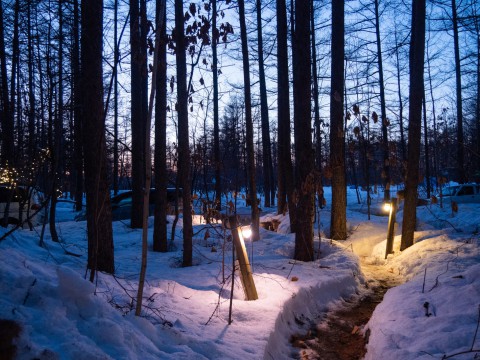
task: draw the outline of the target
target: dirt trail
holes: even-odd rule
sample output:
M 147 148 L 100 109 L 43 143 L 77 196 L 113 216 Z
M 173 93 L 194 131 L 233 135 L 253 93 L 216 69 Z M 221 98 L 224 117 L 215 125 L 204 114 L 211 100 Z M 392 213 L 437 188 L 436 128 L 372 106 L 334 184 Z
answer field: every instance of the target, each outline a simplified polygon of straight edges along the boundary
M 292 346 L 298 349 L 298 359 L 343 360 L 359 360 L 363 358 L 366 352 L 365 346 L 368 341 L 368 330 L 364 337 L 362 329 L 369 319 L 375 308 L 382 300 L 384 295 L 388 289 L 399 284 L 399 280 L 382 266 L 367 264 L 362 260 L 362 270 L 365 274 L 369 290 L 365 296 L 358 296 L 349 301 L 345 301 L 342 307 L 336 311 L 327 313 L 323 319 L 309 330 L 306 335 L 292 335 L 291 340 Z

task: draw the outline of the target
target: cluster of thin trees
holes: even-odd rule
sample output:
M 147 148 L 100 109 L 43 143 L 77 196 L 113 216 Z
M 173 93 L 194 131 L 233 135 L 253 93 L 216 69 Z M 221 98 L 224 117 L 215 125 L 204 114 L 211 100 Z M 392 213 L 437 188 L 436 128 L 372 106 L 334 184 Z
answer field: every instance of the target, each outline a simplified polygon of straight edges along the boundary
M 322 202 L 323 184 L 332 185 L 331 239 L 346 239 L 346 184 L 362 187 L 382 186 L 388 200 L 393 182 L 405 185 L 402 249 L 412 245 L 419 180 L 425 179 L 427 197 L 435 190 L 431 178 L 468 181 L 480 176 L 480 23 L 478 3 L 472 0 L 433 1 L 413 0 L 411 7 L 400 2 L 379 0 L 348 2 L 333 0 L 328 5 L 310 0 L 275 1 L 213 0 L 200 3 L 130 0 L 127 5 L 116 0 L 12 0 L 0 2 L 0 141 L 2 170 L 20 169 L 22 182 L 34 183 L 50 196 L 50 229 L 55 239 L 55 205 L 58 189 L 72 194 L 78 211 L 86 194 L 88 240 L 88 266 L 93 281 L 96 271 L 114 272 L 110 193 L 128 185 L 133 191 L 131 228 L 146 228 L 144 205 L 148 200 L 150 185 L 156 188 L 153 250 L 167 252 L 167 187 L 173 185 L 183 192 L 183 266 L 192 266 L 192 193 L 204 193 L 219 211 L 222 207 L 222 194 L 245 190 L 251 206 L 254 238 L 259 236 L 259 191 L 266 207 L 276 206 L 279 213 L 288 212 L 295 237 L 295 259 L 306 261 L 314 260 L 313 225 L 316 199 Z M 48 159 L 39 160 L 40 149 L 47 149 Z M 409 21 L 401 21 L 392 14 L 407 14 Z M 444 69 L 449 65 L 455 81 L 450 80 Z M 241 76 L 234 71 L 241 66 Z

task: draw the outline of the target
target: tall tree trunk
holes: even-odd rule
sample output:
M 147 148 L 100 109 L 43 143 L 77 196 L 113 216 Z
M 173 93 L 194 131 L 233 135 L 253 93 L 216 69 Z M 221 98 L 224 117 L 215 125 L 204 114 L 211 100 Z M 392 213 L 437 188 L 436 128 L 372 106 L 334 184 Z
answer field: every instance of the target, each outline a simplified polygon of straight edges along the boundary
M 167 122 L 167 75 L 166 24 L 166 6 L 163 6 L 163 13 L 160 13 L 163 0 L 156 0 L 156 19 L 157 27 L 160 22 L 160 17 L 164 18 L 161 22 L 162 26 L 160 33 L 161 38 L 158 56 L 158 66 L 156 80 L 156 90 L 157 94 L 155 106 L 155 185 L 156 190 L 155 205 L 153 243 L 153 251 L 168 252 L 167 225 L 167 192 L 168 176 L 166 162 L 166 144 L 167 138 L 166 134 Z
M 24 127 L 23 116 L 24 112 L 23 107 L 23 85 L 22 81 L 23 75 L 21 72 L 20 59 L 17 63 L 17 70 L 16 93 L 16 112 L 15 110 L 16 118 L 16 147 L 17 149 L 15 154 L 16 160 L 16 167 L 23 167 L 24 143 Z
M 221 194 L 222 190 L 221 171 L 220 142 L 219 137 L 219 110 L 218 87 L 218 66 L 217 47 L 219 40 L 219 33 L 217 27 L 217 0 L 212 0 L 212 53 L 212 62 L 213 84 L 213 102 L 214 148 L 215 180 L 215 200 L 217 209 L 221 209 Z
M 55 178 L 53 184 L 50 207 L 50 215 L 49 219 L 50 223 L 50 233 L 53 241 L 59 241 L 56 229 L 56 218 L 57 188 L 62 188 L 63 172 L 63 101 L 63 44 L 64 40 L 63 29 L 63 0 L 58 0 L 58 17 L 59 25 L 58 34 L 59 38 L 58 43 L 58 91 L 57 110 L 55 113 L 54 136 L 54 174 Z
M 262 138 L 263 156 L 263 169 L 264 183 L 265 203 L 265 207 L 270 207 L 274 199 L 271 198 L 271 191 L 273 186 L 272 179 L 273 166 L 272 161 L 271 151 L 270 130 L 268 108 L 266 84 L 265 75 L 263 53 L 262 21 L 261 12 L 261 0 L 256 0 L 257 29 L 259 70 L 260 95 L 261 117 Z
M 379 74 L 380 101 L 381 103 L 381 118 L 382 122 L 381 126 L 382 130 L 382 148 L 383 164 L 382 179 L 384 183 L 384 199 L 386 200 L 390 199 L 390 188 L 391 184 L 390 165 L 389 153 L 388 136 L 387 126 L 388 122 L 386 114 L 386 101 L 385 97 L 383 65 L 380 29 L 380 21 L 378 0 L 375 0 L 375 23 L 376 33 L 377 55 Z
M 315 142 L 315 158 L 316 168 L 322 175 L 322 157 L 321 134 L 321 124 L 319 112 L 319 89 L 318 84 L 317 63 L 316 46 L 315 25 L 315 21 L 314 2 L 315 1 L 311 0 L 311 16 L 312 56 L 312 67 L 313 89 L 314 111 Z
M 27 7 L 27 31 L 28 37 L 27 41 L 28 47 L 28 92 L 29 96 L 28 113 L 28 155 L 29 163 L 34 164 L 36 155 L 36 150 L 35 121 L 35 103 L 36 105 L 35 96 L 34 71 L 34 48 L 33 43 L 34 35 L 32 27 L 32 4 L 28 2 Z
M 337 240 L 344 240 L 347 238 L 346 219 L 346 187 L 345 164 L 345 142 L 343 106 L 344 70 L 344 2 L 340 0 L 334 0 L 332 4 L 332 60 L 330 106 L 331 125 L 330 128 L 330 161 L 332 173 L 332 200 L 331 223 L 330 238 Z
M 310 87 L 311 81 L 310 14 L 311 5 L 309 0 L 295 0 L 295 31 L 292 50 L 295 54 L 293 64 L 294 90 L 294 127 L 295 149 L 295 190 L 297 199 L 296 212 L 295 259 L 302 261 L 314 261 L 313 238 L 314 203 L 315 185 L 314 158 L 312 149 L 311 130 L 311 91 Z
M 5 153 L 4 157 L 10 167 L 15 166 L 15 145 L 14 141 L 15 137 L 14 126 L 16 99 L 16 83 L 19 58 L 19 0 L 16 0 L 14 6 L 14 22 L 12 46 L 11 66 L 10 87 L 10 93 L 6 92 L 6 97 L 10 97 L 8 103 L 9 107 L 6 120 L 3 125 L 4 137 L 4 144 Z M 7 78 L 5 75 L 5 82 Z
M 437 134 L 436 115 L 435 100 L 433 90 L 433 85 L 431 73 L 431 66 L 429 52 L 429 47 L 427 42 L 426 48 L 426 52 L 427 60 L 426 58 L 428 77 L 429 89 L 432 105 L 433 129 L 433 141 L 435 145 L 437 144 Z M 433 161 L 434 177 L 438 179 L 439 175 L 438 162 L 438 147 L 439 146 L 434 146 L 433 151 Z M 438 187 L 438 180 L 437 185 Z
M 408 148 L 408 157 L 405 187 L 405 202 L 402 228 L 401 251 L 413 245 L 413 240 L 416 223 L 416 208 L 419 167 L 422 113 L 422 99 L 424 92 L 424 62 L 425 40 L 425 32 L 426 0 L 412 0 L 412 27 L 410 45 L 410 79 L 409 100 L 410 98 L 409 113 Z
M 457 118 L 457 160 L 458 180 L 461 184 L 467 181 L 464 165 L 464 149 L 463 120 L 462 97 L 461 65 L 460 58 L 459 42 L 457 9 L 456 0 L 452 0 L 452 15 L 453 29 L 454 41 L 455 63 L 456 87 L 456 96 Z
M 1 152 L 0 163 L 4 166 L 8 163 L 12 163 L 13 161 L 14 148 L 13 123 L 11 123 L 9 94 L 8 85 L 8 80 L 6 58 L 5 44 L 4 39 L 3 2 L 0 1 L 0 66 L 1 88 L 0 94 L 1 106 L 0 119 L 2 126 L 2 131 L 3 135 Z
M 150 132 L 145 132 L 145 145 L 146 163 L 145 175 L 146 173 L 143 204 L 142 254 L 141 265 L 137 295 L 137 301 L 135 315 L 140 317 L 142 307 L 144 286 L 145 282 L 147 264 L 148 244 L 148 230 L 149 202 L 152 173 L 150 143 Z M 165 0 L 159 3 L 160 9 L 157 9 L 157 21 L 155 28 L 155 40 L 153 61 L 152 74 L 152 80 L 153 80 L 148 104 L 146 129 L 150 129 L 156 92 L 158 65 L 159 61 L 158 57 L 161 43 L 160 35 L 163 28 L 163 15 L 165 12 Z
M 429 150 L 428 135 L 427 116 L 425 95 L 424 93 L 423 100 L 423 115 L 424 137 L 424 142 L 425 164 L 425 177 L 426 185 L 427 199 L 430 198 L 431 193 L 430 172 L 430 163 Z
M 119 55 L 118 32 L 118 0 L 114 0 L 114 71 L 114 115 L 114 133 L 113 160 L 113 191 L 114 195 L 118 195 L 119 185 L 119 164 L 118 129 L 118 77 Z
M 477 155 L 476 160 L 477 158 L 477 173 L 480 177 L 480 22 L 477 15 L 474 21 L 475 21 L 475 27 L 477 35 L 477 59 L 476 78 L 477 82 L 476 110 L 476 139 L 477 148 L 476 146 Z M 480 183 L 480 179 L 477 178 L 476 181 Z
M 254 142 L 253 125 L 251 105 L 251 95 L 250 74 L 250 70 L 248 52 L 247 34 L 245 16 L 245 9 L 244 0 L 238 0 L 240 22 L 241 40 L 243 67 L 244 86 L 245 108 L 246 139 L 247 155 L 247 163 L 249 183 L 249 194 L 251 202 L 252 232 L 252 240 L 259 240 L 259 214 L 257 196 L 255 172 L 255 163 Z
M 142 16 L 139 7 L 139 0 L 130 0 L 130 31 L 131 53 L 131 113 L 132 135 L 132 201 L 131 228 L 141 228 L 143 220 L 143 191 L 145 179 L 145 148 L 144 144 L 145 134 L 145 126 L 144 97 L 148 94 L 144 93 L 143 82 L 144 71 L 146 71 L 146 51 L 145 44 L 147 43 L 142 41 L 142 27 L 141 20 Z
M 83 200 L 83 163 L 82 132 L 81 109 L 80 69 L 80 65 L 79 61 L 80 57 L 80 53 L 79 4 L 79 0 L 74 0 L 73 7 L 74 16 L 73 21 L 73 38 L 72 61 L 73 84 L 74 118 L 74 149 L 75 187 L 75 210 L 79 212 L 82 208 Z
M 288 34 L 287 21 L 287 13 L 285 0 L 277 0 L 277 53 L 278 63 L 277 67 L 278 85 L 278 178 L 278 199 L 277 206 L 279 215 L 283 213 L 287 210 L 287 199 L 291 228 L 292 231 L 295 227 L 295 217 L 294 204 L 292 195 L 293 191 L 293 174 L 291 157 L 290 122 L 290 110 L 288 55 L 287 32 Z
M 193 246 L 192 239 L 193 235 L 192 222 L 191 194 L 190 171 L 189 127 L 188 120 L 188 97 L 187 82 L 186 59 L 186 43 L 184 27 L 184 21 L 183 0 L 175 0 L 175 29 L 176 51 L 177 85 L 177 93 L 178 135 L 178 173 L 177 175 L 182 187 L 183 201 L 183 266 L 192 266 Z
M 104 109 L 103 102 L 102 50 L 103 44 L 103 0 L 82 0 L 81 5 L 82 30 L 81 45 L 81 60 L 82 66 L 81 87 L 83 134 L 83 140 L 85 156 L 85 175 L 87 202 L 88 259 L 88 269 L 90 269 L 90 281 L 94 280 L 96 271 L 114 272 L 114 254 L 110 197 L 107 171 Z
M 394 32 L 395 38 L 395 46 L 396 68 L 397 90 L 399 105 L 399 116 L 400 134 L 400 138 L 402 162 L 402 176 L 404 173 L 403 168 L 406 163 L 407 159 L 406 152 L 406 143 L 404 133 L 405 135 L 403 119 L 404 119 L 403 113 L 404 105 L 403 106 L 401 79 L 401 71 L 399 55 L 399 47 L 400 45 L 398 41 L 397 35 L 397 31 Z

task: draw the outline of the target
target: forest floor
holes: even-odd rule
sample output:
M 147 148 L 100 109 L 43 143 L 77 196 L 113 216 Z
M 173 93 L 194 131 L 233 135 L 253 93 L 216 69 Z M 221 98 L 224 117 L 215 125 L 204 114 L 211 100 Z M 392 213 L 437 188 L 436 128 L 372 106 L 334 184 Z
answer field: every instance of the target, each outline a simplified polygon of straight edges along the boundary
M 391 273 L 385 270 L 382 266 L 367 264 L 362 260 L 362 269 L 367 279 L 367 285 L 370 290 L 363 296 L 358 296 L 352 299 L 344 301 L 341 307 L 325 314 L 321 321 L 312 326 L 306 334 L 296 334 L 291 336 L 290 341 L 293 347 L 298 349 L 298 359 L 307 360 L 361 360 L 367 352 L 365 346 L 368 342 L 369 331 L 364 332 L 363 328 L 367 323 L 376 307 L 382 300 L 388 289 L 399 284 L 399 280 Z

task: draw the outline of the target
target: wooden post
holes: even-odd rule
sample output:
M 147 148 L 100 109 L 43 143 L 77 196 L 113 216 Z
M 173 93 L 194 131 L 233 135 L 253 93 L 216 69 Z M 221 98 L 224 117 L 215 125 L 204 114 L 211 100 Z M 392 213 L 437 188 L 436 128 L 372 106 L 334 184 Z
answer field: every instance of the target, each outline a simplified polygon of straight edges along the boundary
M 388 223 L 387 238 L 386 248 L 385 259 L 387 259 L 388 255 L 393 253 L 394 228 L 395 226 L 396 219 L 397 203 L 397 198 L 393 197 L 391 199 L 391 206 L 390 210 Z
M 234 245 L 235 246 L 237 259 L 239 263 L 242 283 L 245 295 L 247 300 L 254 300 L 258 299 L 258 296 L 253 278 L 251 269 L 245 245 L 243 238 L 241 234 L 241 229 L 238 227 L 236 215 L 234 215 L 229 217 L 229 223 L 232 234 Z

